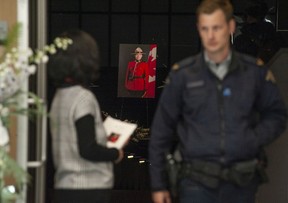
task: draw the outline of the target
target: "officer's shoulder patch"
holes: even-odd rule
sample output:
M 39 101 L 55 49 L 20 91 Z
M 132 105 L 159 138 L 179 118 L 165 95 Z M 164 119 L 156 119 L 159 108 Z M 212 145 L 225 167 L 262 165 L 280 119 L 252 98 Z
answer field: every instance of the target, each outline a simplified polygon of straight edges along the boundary
M 256 60 L 256 64 L 261 67 L 263 67 L 265 63 L 264 62 L 261 58 L 257 58 Z
M 276 80 L 273 74 L 269 69 L 266 74 L 265 79 L 267 81 L 269 81 L 273 83 L 276 83 Z
M 172 66 L 172 70 L 176 71 L 177 70 L 181 67 L 178 65 L 180 64 L 176 63 Z

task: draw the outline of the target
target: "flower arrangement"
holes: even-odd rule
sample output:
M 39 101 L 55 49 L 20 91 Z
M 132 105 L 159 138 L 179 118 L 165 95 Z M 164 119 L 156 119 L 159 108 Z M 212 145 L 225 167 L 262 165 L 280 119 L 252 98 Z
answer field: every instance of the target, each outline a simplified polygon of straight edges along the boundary
M 30 47 L 26 50 L 18 49 L 15 45 L 19 30 L 19 25 L 16 25 L 8 35 L 7 39 L 0 46 L 0 202 L 3 203 L 13 200 L 19 197 L 21 186 L 23 183 L 27 183 L 29 176 L 8 154 L 9 144 L 9 137 L 7 128 L 9 127 L 9 121 L 11 120 L 11 116 L 16 115 L 24 115 L 28 116 L 45 113 L 42 107 L 42 103 L 41 98 L 31 92 L 24 92 L 22 89 L 23 84 L 28 80 L 29 76 L 35 73 L 38 65 L 47 63 L 49 58 L 48 56 L 56 53 L 58 49 L 66 50 L 69 45 L 72 44 L 72 40 L 65 38 L 56 38 L 52 44 L 45 46 L 43 50 L 37 50 L 33 51 Z M 28 99 L 33 101 L 36 107 L 23 107 L 19 102 L 19 96 L 24 94 L 27 95 Z M 6 186 L 4 181 L 6 176 L 12 177 L 15 181 L 18 190 L 12 189 Z
M 36 66 L 42 63 L 46 63 L 48 60 L 48 54 L 56 54 L 57 49 L 61 49 L 66 50 L 68 45 L 72 43 L 72 39 L 56 38 L 52 44 L 45 46 L 43 50 L 38 50 L 34 51 L 29 48 L 26 50 L 20 50 L 14 47 L 9 50 L 5 50 L 2 56 L 2 60 L 0 62 L 0 117 L 3 123 L 3 125 L 7 126 L 9 119 L 10 114 L 23 114 L 30 113 L 25 110 L 27 110 L 16 108 L 19 107 L 16 101 L 18 95 L 23 93 L 20 88 L 30 75 L 34 74 L 36 70 Z M 42 103 L 40 99 L 35 95 L 29 92 L 28 96 L 35 101 L 36 104 Z

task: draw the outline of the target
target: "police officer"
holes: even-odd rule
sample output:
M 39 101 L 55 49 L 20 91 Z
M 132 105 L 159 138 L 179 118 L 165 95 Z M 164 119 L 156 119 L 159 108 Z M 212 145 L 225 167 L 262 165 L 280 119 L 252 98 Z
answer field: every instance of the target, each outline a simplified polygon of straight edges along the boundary
M 168 190 L 169 186 L 165 168 L 165 157 L 174 144 L 175 136 L 179 138 L 179 149 L 182 156 L 182 163 L 178 185 L 178 191 L 180 202 L 185 203 L 199 202 L 204 203 L 254 203 L 257 189 L 260 182 L 258 170 L 260 162 L 257 158 L 261 148 L 276 139 L 285 130 L 287 117 L 285 106 L 278 90 L 272 73 L 265 67 L 258 66 L 255 59 L 232 50 L 230 46 L 230 35 L 235 31 L 235 25 L 232 6 L 228 0 L 203 0 L 197 10 L 197 26 L 204 50 L 197 55 L 185 59 L 173 66 L 161 96 L 151 129 L 151 138 L 149 146 L 149 150 L 152 196 L 154 203 L 171 203 L 171 196 Z

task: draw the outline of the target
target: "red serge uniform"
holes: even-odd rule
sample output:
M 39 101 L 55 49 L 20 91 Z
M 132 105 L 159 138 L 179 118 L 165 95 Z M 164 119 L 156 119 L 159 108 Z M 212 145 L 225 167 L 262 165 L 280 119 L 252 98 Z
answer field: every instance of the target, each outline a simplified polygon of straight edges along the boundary
M 148 82 L 149 74 L 148 65 L 146 62 L 140 61 L 141 62 L 131 61 L 133 62 L 129 62 L 128 65 L 126 75 L 125 86 L 128 90 L 135 91 L 146 91 L 148 87 Z

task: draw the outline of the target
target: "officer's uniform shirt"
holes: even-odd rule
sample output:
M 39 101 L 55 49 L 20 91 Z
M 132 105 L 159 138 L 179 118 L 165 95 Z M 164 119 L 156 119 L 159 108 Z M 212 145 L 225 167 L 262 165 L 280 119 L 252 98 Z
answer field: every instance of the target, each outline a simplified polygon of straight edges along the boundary
M 211 60 L 209 58 L 206 52 L 204 52 L 204 59 L 210 70 L 221 80 L 223 80 L 223 79 L 227 73 L 230 65 L 232 56 L 231 52 L 229 52 L 229 54 L 227 58 L 222 62 L 217 64 Z

